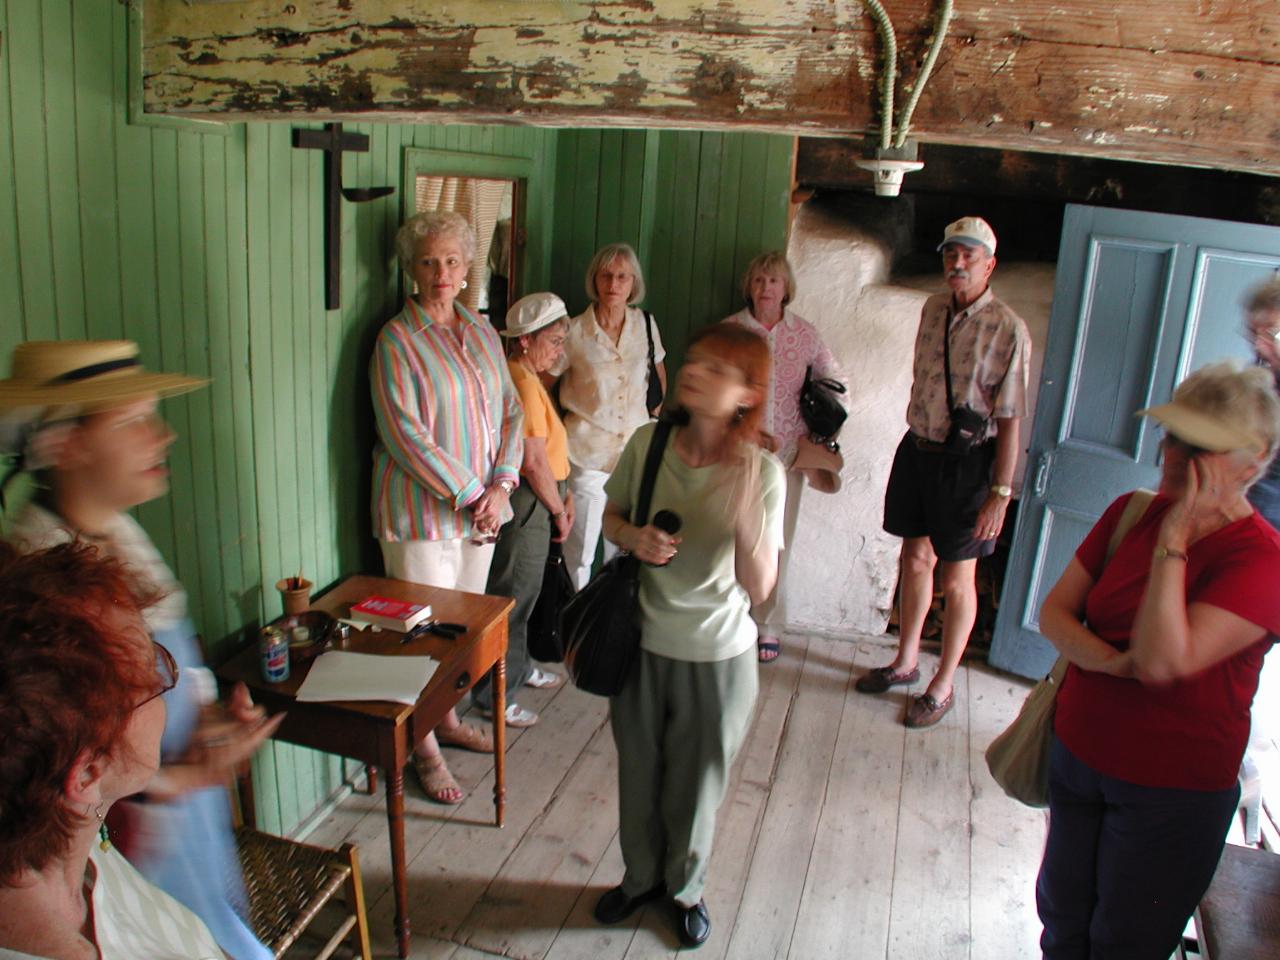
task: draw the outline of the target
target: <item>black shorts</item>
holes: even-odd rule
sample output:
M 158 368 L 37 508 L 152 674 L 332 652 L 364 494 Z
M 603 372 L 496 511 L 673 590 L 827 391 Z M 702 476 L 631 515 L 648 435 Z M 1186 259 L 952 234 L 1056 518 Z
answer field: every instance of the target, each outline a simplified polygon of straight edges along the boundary
M 994 552 L 996 540 L 975 540 L 974 530 L 980 508 L 989 494 L 991 469 L 995 454 L 995 441 L 989 441 L 963 457 L 920 449 L 912 433 L 907 433 L 897 448 L 886 490 L 883 529 L 890 534 L 905 538 L 928 537 L 937 556 L 944 561 L 959 561 L 988 556 Z

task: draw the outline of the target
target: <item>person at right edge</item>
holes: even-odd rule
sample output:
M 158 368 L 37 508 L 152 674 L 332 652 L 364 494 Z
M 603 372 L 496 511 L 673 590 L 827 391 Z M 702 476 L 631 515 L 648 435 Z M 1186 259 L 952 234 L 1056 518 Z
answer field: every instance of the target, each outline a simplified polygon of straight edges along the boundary
M 1184 380 L 1169 402 L 1142 412 L 1164 426 L 1159 492 L 1105 560 L 1133 495 L 1117 498 L 1089 533 L 1042 605 L 1039 630 L 1070 663 L 1056 698 L 1049 761 L 1049 830 L 1036 888 L 1044 960 L 1167 960 L 1179 945 L 1182 932 L 1214 875 L 1240 796 L 1238 774 L 1250 731 L 1250 709 L 1265 656 L 1280 625 L 1280 536 L 1245 498 L 1250 487 L 1272 461 L 1280 438 L 1280 404 L 1269 372 L 1226 362 L 1203 367 Z
M 1280 396 L 1280 274 L 1273 277 L 1252 289 L 1245 300 L 1245 337 L 1252 347 L 1258 364 L 1271 374 L 1276 391 Z M 1270 468 L 1248 491 L 1248 499 L 1270 524 L 1280 530 L 1280 462 L 1273 461 Z
M 727 786 L 730 767 L 750 728 L 758 686 L 757 635 L 750 608 L 770 594 L 776 581 L 783 535 L 784 472 L 761 428 L 771 360 L 765 339 L 737 324 L 719 323 L 695 333 L 677 380 L 671 432 L 652 488 L 652 517 L 664 510 L 681 515 L 676 535 L 651 522 L 641 528 L 626 522 L 639 497 L 644 465 L 654 425 L 642 425 L 629 439 L 605 488 L 604 536 L 641 561 L 639 601 L 641 623 L 640 651 L 622 692 L 610 699 L 610 719 L 618 755 L 619 840 L 626 871 L 620 885 L 605 892 L 594 907 L 594 918 L 605 924 L 619 923 L 642 905 L 665 895 L 674 904 L 679 940 L 689 948 L 706 941 L 712 925 L 703 897 L 718 810 Z
M 1020 421 L 1025 415 L 1031 346 L 1025 322 L 991 292 L 988 282 L 996 265 L 996 236 L 988 223 L 980 217 L 966 217 L 947 225 L 940 248 L 948 294 L 933 295 L 924 304 L 915 345 L 913 379 L 907 415 L 908 429 L 896 452 L 885 495 L 884 531 L 903 538 L 901 553 L 899 646 L 895 661 L 861 676 L 855 686 L 862 693 L 882 693 L 894 686 L 913 684 L 921 678 L 917 663 L 922 630 L 933 598 L 935 566 L 940 558 L 944 605 L 941 659 L 927 690 L 910 701 L 904 722 L 909 728 L 932 728 L 954 705 L 953 680 L 977 616 L 976 560 L 992 554 L 1005 520 L 1019 448 Z

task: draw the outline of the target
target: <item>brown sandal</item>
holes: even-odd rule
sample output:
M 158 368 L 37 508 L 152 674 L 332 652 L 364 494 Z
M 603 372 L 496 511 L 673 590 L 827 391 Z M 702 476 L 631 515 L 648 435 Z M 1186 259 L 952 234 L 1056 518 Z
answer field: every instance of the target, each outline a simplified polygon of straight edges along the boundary
M 493 753 L 495 749 L 492 728 L 464 722 L 460 722 L 458 726 L 448 730 L 442 727 L 436 728 L 437 741 L 443 746 L 451 746 L 479 753 Z
M 433 759 L 422 756 L 416 752 L 411 755 L 415 772 L 428 798 L 437 803 L 451 805 L 461 803 L 465 796 L 450 772 L 442 756 L 437 756 Z

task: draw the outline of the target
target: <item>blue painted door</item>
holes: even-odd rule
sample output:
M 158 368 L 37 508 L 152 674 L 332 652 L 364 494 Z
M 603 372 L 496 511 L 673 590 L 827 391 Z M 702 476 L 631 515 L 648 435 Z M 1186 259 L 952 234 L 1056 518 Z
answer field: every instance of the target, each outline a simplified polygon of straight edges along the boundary
M 1110 209 L 1069 206 L 1063 227 L 1052 310 L 1034 423 L 1029 427 L 1027 473 L 990 658 L 992 665 L 1032 678 L 1045 675 L 1056 653 L 1038 631 L 1038 608 L 1089 529 L 1114 498 L 1136 487 L 1156 487 L 1159 431 L 1134 411 L 1167 400 L 1176 384 L 1201 365 L 1228 357 L 1252 361 L 1251 347 L 1242 336 L 1242 298 L 1250 288 L 1280 268 L 1280 228 Z

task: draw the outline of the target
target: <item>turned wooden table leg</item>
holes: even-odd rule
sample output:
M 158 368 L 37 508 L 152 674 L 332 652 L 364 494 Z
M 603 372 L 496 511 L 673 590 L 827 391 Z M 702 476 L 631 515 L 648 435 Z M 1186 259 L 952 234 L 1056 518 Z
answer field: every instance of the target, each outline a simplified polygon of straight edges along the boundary
M 505 657 L 499 657 L 495 665 L 492 684 L 494 693 L 494 731 L 495 765 L 494 802 L 495 807 L 496 825 L 500 828 L 504 825 L 505 811 L 505 738 L 506 680 Z
M 407 905 L 407 890 L 404 819 L 403 766 L 396 766 L 385 770 L 387 814 L 393 874 L 393 886 L 395 902 L 395 925 L 399 958 L 407 958 L 409 950 L 410 924 Z

